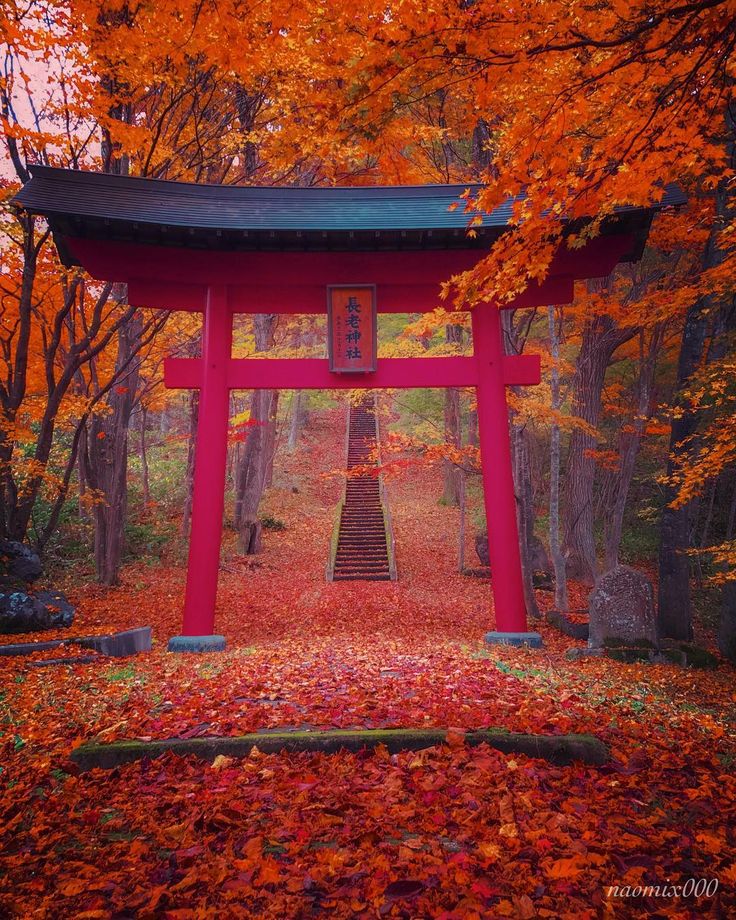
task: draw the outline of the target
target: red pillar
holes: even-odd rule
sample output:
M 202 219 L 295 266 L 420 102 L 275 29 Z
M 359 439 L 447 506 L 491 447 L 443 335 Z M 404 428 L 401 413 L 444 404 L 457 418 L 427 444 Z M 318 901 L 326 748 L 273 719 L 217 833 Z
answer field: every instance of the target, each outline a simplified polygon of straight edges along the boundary
M 232 313 L 228 303 L 227 290 L 224 286 L 211 286 L 208 291 L 202 339 L 202 376 L 199 407 L 199 420 L 195 452 L 195 464 L 187 581 L 182 636 L 209 636 L 213 634 L 223 519 L 229 413 L 229 394 L 227 378 L 227 364 L 231 357 L 232 335 Z
M 499 311 L 495 306 L 480 304 L 472 312 L 473 347 L 478 370 L 477 397 L 478 426 L 493 594 L 497 631 L 502 632 L 525 633 L 527 629 L 527 613 L 524 598 L 510 444 L 508 416 L 503 375 L 503 349 Z

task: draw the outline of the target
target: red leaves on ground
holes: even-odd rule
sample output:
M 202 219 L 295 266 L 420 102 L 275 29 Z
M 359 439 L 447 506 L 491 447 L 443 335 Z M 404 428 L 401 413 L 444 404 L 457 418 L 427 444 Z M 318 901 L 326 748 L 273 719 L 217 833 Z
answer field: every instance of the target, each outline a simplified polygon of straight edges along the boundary
M 361 917 L 514 918 L 705 914 L 734 907 L 736 799 L 732 669 L 712 673 L 593 660 L 573 664 L 563 657 L 572 641 L 543 626 L 545 650 L 484 648 L 481 634 L 493 626 L 488 583 L 454 572 L 456 511 L 437 504 L 438 485 L 429 471 L 390 483 L 400 582 L 324 584 L 323 573 L 338 485 L 315 472 L 337 466 L 341 429 L 327 420 L 312 434 L 311 451 L 294 457 L 287 484 L 271 501 L 289 529 L 266 535 L 266 553 L 245 565 L 231 559 L 222 575 L 218 625 L 228 637 L 228 652 L 211 656 L 173 656 L 165 652 L 165 640 L 179 628 L 183 570 L 130 567 L 121 588 L 79 590 L 78 634 L 152 623 L 157 643 L 150 655 L 69 667 L 29 668 L 26 659 L 2 659 L 2 729 L 0 906 L 8 915 L 60 917 Z M 252 755 L 241 762 L 221 757 L 212 764 L 172 757 L 76 776 L 68 763 L 69 750 L 82 741 L 241 733 L 283 727 L 441 726 L 449 729 L 447 747 L 416 752 L 325 755 Z M 609 744 L 614 759 L 606 767 L 560 766 L 463 744 L 464 731 L 492 726 L 519 731 L 592 731 Z M 607 886 L 680 882 L 698 876 L 721 879 L 719 899 L 607 899 Z

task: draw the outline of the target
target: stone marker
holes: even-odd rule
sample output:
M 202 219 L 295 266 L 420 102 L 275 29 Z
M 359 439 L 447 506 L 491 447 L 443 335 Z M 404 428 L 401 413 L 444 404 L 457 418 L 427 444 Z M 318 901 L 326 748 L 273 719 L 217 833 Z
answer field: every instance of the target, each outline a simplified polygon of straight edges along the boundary
M 602 576 L 589 595 L 589 608 L 590 624 L 589 645 L 594 649 L 610 643 L 623 644 L 633 647 L 658 647 L 658 642 L 652 584 L 643 574 L 628 566 L 619 565 Z

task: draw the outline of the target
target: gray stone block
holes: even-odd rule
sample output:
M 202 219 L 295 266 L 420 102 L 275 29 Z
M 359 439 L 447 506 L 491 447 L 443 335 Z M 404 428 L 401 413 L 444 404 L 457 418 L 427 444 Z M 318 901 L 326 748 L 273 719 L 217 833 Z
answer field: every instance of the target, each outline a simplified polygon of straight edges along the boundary
M 49 610 L 50 619 L 51 628 L 68 627 L 72 625 L 76 612 L 74 607 L 63 593 L 55 590 L 44 590 L 35 592 L 35 597 Z
M 0 561 L 10 577 L 27 583 L 34 581 L 41 576 L 43 570 L 38 554 L 23 544 L 17 541 L 0 540 Z
M 115 657 L 123 657 L 151 650 L 151 627 L 140 627 L 111 635 L 90 637 L 78 640 L 78 644 L 84 648 L 92 649 L 103 655 Z
M 207 636 L 177 636 L 170 639 L 168 645 L 169 652 L 188 653 L 203 653 L 224 651 L 226 647 L 226 641 L 223 635 L 209 635 Z
M 540 634 L 535 632 L 499 632 L 493 631 L 485 634 L 484 639 L 487 644 L 519 646 L 527 646 L 533 648 L 540 648 L 544 645 Z
M 0 645 L 0 656 L 16 656 L 29 655 L 41 651 L 57 648 L 63 644 L 63 640 L 51 640 L 49 641 L 23 643 L 15 643 L 4 645 Z
M 0 593 L 0 633 L 4 634 L 34 632 L 51 628 L 51 613 L 43 602 L 23 591 L 12 591 L 8 593 Z
M 36 668 L 57 665 L 67 665 L 84 664 L 101 661 L 99 657 L 94 655 L 84 655 L 80 656 L 74 656 L 55 658 L 29 662 L 27 666 Z
M 657 648 L 658 640 L 652 584 L 644 574 L 628 566 L 620 565 L 601 576 L 589 597 L 590 630 L 589 643 L 591 647 L 614 647 L 619 646 Z

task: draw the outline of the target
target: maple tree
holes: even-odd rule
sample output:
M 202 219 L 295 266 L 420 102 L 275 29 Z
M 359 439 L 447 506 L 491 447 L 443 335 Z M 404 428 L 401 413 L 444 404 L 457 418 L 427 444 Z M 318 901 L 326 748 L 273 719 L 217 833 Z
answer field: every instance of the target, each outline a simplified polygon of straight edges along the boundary
M 681 403 L 689 376 L 714 351 L 705 343 L 714 336 L 722 341 L 732 328 L 731 285 L 733 274 L 730 215 L 733 134 L 729 108 L 732 103 L 733 10 L 728 2 L 640 4 L 603 3 L 595 7 L 575 2 L 502 5 L 481 1 L 469 5 L 403 4 L 396 16 L 365 3 L 358 8 L 349 68 L 344 95 L 327 106 L 330 123 L 340 125 L 345 145 L 363 130 L 371 133 L 362 150 L 375 157 L 376 175 L 390 174 L 398 153 L 411 150 L 405 129 L 408 112 L 435 94 L 453 93 L 456 123 L 433 126 L 435 138 L 450 137 L 462 125 L 468 138 L 481 122 L 488 130 L 486 184 L 470 203 L 490 211 L 515 194 L 515 222 L 479 267 L 455 280 L 450 292 L 460 301 L 507 300 L 545 273 L 564 232 L 554 217 L 563 215 L 569 220 L 596 215 L 567 238 L 567 245 L 582 245 L 621 204 L 647 203 L 661 196 L 664 182 L 676 180 L 704 202 L 706 235 L 701 271 L 681 290 L 687 304 L 677 388 Z M 663 630 L 686 638 L 690 632 L 687 549 L 692 510 L 670 493 L 663 512 L 660 591 Z M 674 419 L 671 444 L 676 464 L 689 451 L 697 414 L 684 403 L 684 412 Z M 321 119 L 322 100 L 315 104 L 314 117 Z M 343 38 L 337 29 L 332 36 L 336 44 Z M 590 544 L 585 552 L 591 565 Z

